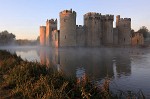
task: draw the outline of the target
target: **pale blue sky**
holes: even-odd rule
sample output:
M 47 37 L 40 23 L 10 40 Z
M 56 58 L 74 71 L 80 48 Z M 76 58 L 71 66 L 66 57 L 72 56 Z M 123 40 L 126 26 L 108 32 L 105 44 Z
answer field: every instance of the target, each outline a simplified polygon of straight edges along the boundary
M 17 39 L 36 39 L 39 34 L 39 26 L 41 25 L 45 25 L 45 23 L 46 19 L 57 18 L 59 21 L 59 12 L 66 9 L 70 9 L 71 8 L 77 12 L 77 24 L 79 24 L 83 25 L 83 15 L 88 12 L 96 12 L 104 14 L 106 14 L 121 15 L 121 17 L 128 17 L 132 18 L 132 28 L 136 30 L 137 30 L 142 26 L 146 26 L 150 31 L 150 0 L 0 0 L 0 31 L 7 30 L 15 34 Z

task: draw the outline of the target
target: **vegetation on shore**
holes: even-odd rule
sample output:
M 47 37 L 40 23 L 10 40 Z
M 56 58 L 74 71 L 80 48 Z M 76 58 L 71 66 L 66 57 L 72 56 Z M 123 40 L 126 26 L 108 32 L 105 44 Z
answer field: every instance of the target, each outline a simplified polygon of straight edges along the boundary
M 1 32 L 0 33 L 0 46 L 11 46 L 16 45 L 20 46 L 31 45 L 38 45 L 39 43 L 39 35 L 38 38 L 35 40 L 21 39 L 19 39 L 16 40 L 16 38 L 15 34 L 11 33 L 10 33 L 6 30 Z
M 30 62 L 22 60 L 22 59 L 15 54 L 10 54 L 9 52 L 0 50 L 0 96 L 2 99 L 9 98 L 15 99 L 18 98 L 33 99 L 31 98 L 40 99 L 89 99 L 121 99 L 116 95 L 114 95 L 110 92 L 109 87 L 109 80 L 105 80 L 101 87 L 100 88 L 91 83 L 88 79 L 78 83 L 74 77 L 70 78 L 61 72 L 56 71 L 52 68 L 48 68 L 44 65 L 39 64 L 41 63 L 35 62 Z M 130 97 L 134 98 L 136 96 L 129 96 L 129 95 L 125 98 Z
M 48 68 L 44 65 L 39 64 L 41 63 L 24 61 L 22 59 L 15 54 L 11 54 L 8 52 L 4 51 L 0 51 L 0 75 L 2 82 L 0 82 L 1 86 L 0 91 L 2 93 L 0 97 L 7 98 L 35 98 L 48 99 L 46 98 L 55 99 L 61 99 L 66 98 L 70 99 L 75 98 L 88 98 L 86 99 L 93 98 L 111 97 L 111 96 L 106 90 L 108 89 L 107 88 L 102 91 L 101 91 L 91 83 L 89 82 L 91 81 L 86 81 L 77 85 L 76 80 L 75 78 L 70 78 L 65 76 L 65 74 L 58 72 L 51 68 Z M 106 92 L 102 92 L 105 91 L 106 91 Z

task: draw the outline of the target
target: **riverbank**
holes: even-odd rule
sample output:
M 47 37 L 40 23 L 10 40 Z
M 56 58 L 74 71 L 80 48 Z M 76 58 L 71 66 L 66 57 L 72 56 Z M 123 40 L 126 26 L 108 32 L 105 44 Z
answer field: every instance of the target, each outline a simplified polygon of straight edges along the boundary
M 74 98 L 81 99 L 83 98 L 88 99 L 115 99 L 119 98 L 119 96 L 112 94 L 109 89 L 109 81 L 110 80 L 106 79 L 103 84 L 99 87 L 95 85 L 87 78 L 81 81 L 79 81 L 75 78 L 74 77 L 70 78 L 66 76 L 63 72 L 58 72 L 56 71 L 52 68 L 46 68 L 48 67 L 37 62 L 30 62 L 22 60 L 22 59 L 15 54 L 10 54 L 9 52 L 0 50 L 0 96 L 2 99 L 9 98 L 31 98 L 48 99 L 46 98 L 55 99 L 70 99 Z M 125 97 L 135 97 L 134 95 L 129 94 Z

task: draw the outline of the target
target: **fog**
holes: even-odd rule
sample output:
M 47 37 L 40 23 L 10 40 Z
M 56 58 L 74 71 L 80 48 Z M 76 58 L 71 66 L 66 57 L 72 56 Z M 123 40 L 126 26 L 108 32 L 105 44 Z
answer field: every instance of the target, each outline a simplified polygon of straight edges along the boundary
M 17 55 L 22 57 L 25 60 L 32 61 L 36 61 L 40 62 L 40 63 L 48 66 L 49 67 L 55 67 L 59 64 L 64 72 L 68 74 L 69 75 L 74 76 L 76 71 L 75 70 L 79 68 L 84 68 L 89 75 L 95 75 L 96 78 L 104 78 L 102 77 L 108 76 L 113 77 L 114 75 L 114 63 L 116 67 L 115 67 L 118 74 L 118 78 L 123 72 L 125 76 L 126 75 L 130 75 L 131 73 L 131 56 L 136 55 L 142 55 L 148 53 L 146 50 L 134 48 L 105 48 L 107 47 L 99 48 L 58 48 L 60 49 L 47 47 L 33 46 L 2 46 L 4 47 L 0 47 L 0 49 L 6 50 L 12 53 L 16 53 Z M 100 70 L 98 69 L 96 68 L 100 68 Z

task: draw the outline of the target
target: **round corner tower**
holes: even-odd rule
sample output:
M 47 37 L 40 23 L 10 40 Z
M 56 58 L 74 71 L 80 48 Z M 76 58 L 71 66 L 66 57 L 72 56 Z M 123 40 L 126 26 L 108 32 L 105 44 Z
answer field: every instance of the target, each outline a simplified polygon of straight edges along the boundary
M 122 45 L 130 45 L 131 43 L 131 18 L 121 18 L 119 16 L 118 21 L 116 17 L 116 26 L 118 29 L 118 36 L 119 44 Z
M 46 44 L 46 26 L 40 26 L 40 44 L 41 46 L 45 46 Z
M 112 45 L 113 43 L 113 27 L 114 15 L 103 15 L 102 18 L 102 27 L 103 31 L 102 36 L 103 34 L 102 38 L 103 44 L 106 45 Z
M 84 21 L 86 36 L 86 46 L 89 47 L 93 47 L 91 46 L 96 47 L 100 47 L 101 45 L 102 32 L 101 25 L 101 13 L 90 12 L 84 15 Z
M 60 14 L 60 47 L 72 47 L 76 46 L 76 12 L 71 10 L 65 10 L 61 12 L 60 12 L 59 16 Z

